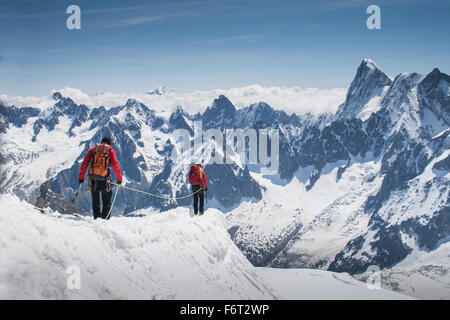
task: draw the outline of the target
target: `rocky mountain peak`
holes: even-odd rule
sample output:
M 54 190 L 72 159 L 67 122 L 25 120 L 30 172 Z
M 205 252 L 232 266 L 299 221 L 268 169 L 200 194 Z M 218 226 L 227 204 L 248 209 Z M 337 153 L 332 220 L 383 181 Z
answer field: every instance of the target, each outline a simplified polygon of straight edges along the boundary
M 233 113 L 237 110 L 236 109 L 235 107 L 227 97 L 223 95 L 220 95 L 218 98 L 214 99 L 211 109 L 218 111 L 224 110 L 227 113 Z
M 59 92 L 54 92 L 52 96 L 53 99 L 57 101 L 62 100 L 63 98 L 62 94 Z
M 167 94 L 170 93 L 168 89 L 164 86 L 160 86 L 152 90 L 147 91 L 146 93 L 150 95 L 155 95 L 162 96 Z
M 393 84 L 392 79 L 385 73 L 370 59 L 364 59 L 359 66 L 356 74 L 351 84 L 347 93 L 346 100 L 339 108 L 336 114 L 336 118 L 344 118 L 348 119 L 357 116 L 362 113 L 364 109 L 371 99 L 381 96 L 384 88 Z
M 210 127 L 223 128 L 224 126 L 231 125 L 235 115 L 236 111 L 235 107 L 228 98 L 221 94 L 218 98 L 214 99 L 213 104 L 204 111 L 203 117 L 203 121 L 206 127 Z

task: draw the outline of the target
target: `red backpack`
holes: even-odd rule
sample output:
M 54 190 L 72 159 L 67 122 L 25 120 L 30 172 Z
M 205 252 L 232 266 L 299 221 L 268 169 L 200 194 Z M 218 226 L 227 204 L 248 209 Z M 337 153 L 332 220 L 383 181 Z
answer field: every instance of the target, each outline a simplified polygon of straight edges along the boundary
M 202 177 L 203 175 L 203 171 L 199 164 L 195 164 L 191 166 L 189 173 L 189 183 L 192 185 L 203 185 L 203 181 Z

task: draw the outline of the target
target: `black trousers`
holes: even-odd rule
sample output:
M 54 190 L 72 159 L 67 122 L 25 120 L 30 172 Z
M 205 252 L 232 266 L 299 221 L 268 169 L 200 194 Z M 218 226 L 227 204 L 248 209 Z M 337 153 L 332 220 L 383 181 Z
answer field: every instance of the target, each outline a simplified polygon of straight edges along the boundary
M 204 190 L 203 188 L 200 192 L 199 190 L 203 187 L 200 185 L 193 185 L 192 188 L 192 192 L 194 193 L 193 197 L 194 201 L 194 214 L 198 215 L 199 211 L 201 215 L 202 214 L 204 213 Z
M 112 193 L 111 187 L 109 185 L 109 191 L 108 189 L 106 180 L 92 180 L 91 185 L 91 190 L 92 200 L 94 219 L 100 218 L 104 219 L 108 218 L 109 220 L 108 214 L 111 207 L 111 203 Z M 101 200 L 103 205 L 100 211 L 100 194 L 101 196 Z

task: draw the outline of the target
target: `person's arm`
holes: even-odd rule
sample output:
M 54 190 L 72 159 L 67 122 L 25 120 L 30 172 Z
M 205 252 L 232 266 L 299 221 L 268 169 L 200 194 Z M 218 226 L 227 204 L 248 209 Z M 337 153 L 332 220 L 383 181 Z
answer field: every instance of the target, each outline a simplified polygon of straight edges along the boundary
M 111 165 L 115 173 L 117 178 L 117 182 L 120 184 L 122 181 L 122 175 L 120 167 L 117 160 L 115 151 L 111 147 L 110 153 Z
M 202 168 L 201 170 L 203 171 L 202 177 L 204 188 L 207 189 L 207 180 L 205 172 Z
M 92 155 L 94 151 L 94 148 L 90 148 L 84 159 L 80 168 L 79 177 L 79 181 L 81 184 L 84 180 L 84 177 L 88 166 L 91 159 Z

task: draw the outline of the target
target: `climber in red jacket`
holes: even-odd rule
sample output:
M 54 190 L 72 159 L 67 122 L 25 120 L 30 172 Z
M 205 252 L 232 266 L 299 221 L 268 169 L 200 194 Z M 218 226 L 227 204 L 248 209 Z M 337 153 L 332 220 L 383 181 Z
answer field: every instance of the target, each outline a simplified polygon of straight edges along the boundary
M 194 214 L 197 215 L 199 211 L 201 216 L 204 212 L 204 191 L 208 192 L 207 191 L 207 181 L 205 172 L 202 168 L 201 164 L 195 164 L 191 166 L 189 174 L 189 182 L 192 186 L 192 190 L 194 199 Z M 199 201 L 200 203 L 200 209 L 199 206 Z
M 100 218 L 105 219 L 109 219 L 110 213 L 112 193 L 111 186 L 111 182 L 110 167 L 112 167 L 116 175 L 118 184 L 122 184 L 122 176 L 120 167 L 117 161 L 115 150 L 111 146 L 111 139 L 108 137 L 104 137 L 99 145 L 90 148 L 81 166 L 79 176 L 79 184 L 83 183 L 85 174 L 89 165 L 88 177 L 89 175 L 89 187 L 91 191 L 94 219 Z M 100 211 L 100 192 L 103 205 L 101 212 Z

